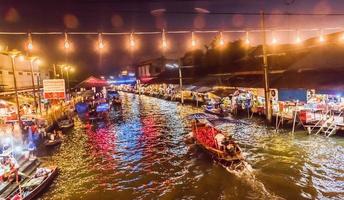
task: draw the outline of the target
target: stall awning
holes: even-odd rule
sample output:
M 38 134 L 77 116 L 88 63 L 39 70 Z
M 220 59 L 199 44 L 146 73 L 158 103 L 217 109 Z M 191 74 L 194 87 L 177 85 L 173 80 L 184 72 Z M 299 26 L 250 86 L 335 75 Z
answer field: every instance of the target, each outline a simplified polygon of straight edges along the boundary
M 279 89 L 278 92 L 278 100 L 281 101 L 291 101 L 298 100 L 303 102 L 307 102 L 307 90 L 303 89 Z
M 224 98 L 222 97 L 227 97 L 233 95 L 236 90 L 237 92 L 237 89 L 217 89 L 212 91 L 211 92 L 211 93 L 219 97 Z
M 100 87 L 104 87 L 108 85 L 107 81 L 105 80 L 99 79 L 95 77 L 91 76 L 90 77 L 80 83 L 75 87 L 78 88 L 85 88 Z
M 337 96 L 344 96 L 344 90 L 340 90 L 324 89 L 319 89 L 321 90 L 316 90 L 315 93 L 318 94 L 334 95 Z
M 192 90 L 192 91 L 200 93 L 206 93 L 212 91 L 212 88 L 211 87 L 201 86 L 203 87 L 199 87 L 196 89 Z

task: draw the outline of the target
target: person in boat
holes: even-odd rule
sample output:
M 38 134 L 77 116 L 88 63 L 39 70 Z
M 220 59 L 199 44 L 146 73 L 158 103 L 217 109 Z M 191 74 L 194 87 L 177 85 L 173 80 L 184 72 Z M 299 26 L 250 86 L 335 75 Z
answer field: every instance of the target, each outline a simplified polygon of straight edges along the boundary
M 215 137 L 217 148 L 222 151 L 224 150 L 225 146 L 224 147 L 225 138 L 224 134 L 220 132 L 216 134 Z
M 5 166 L 3 162 L 0 162 L 0 183 L 4 181 L 5 179 L 6 166 Z
M 17 183 L 19 182 L 19 178 L 18 174 L 19 170 L 19 165 L 16 159 L 11 155 L 9 158 L 10 164 L 10 171 L 13 176 L 14 176 Z
M 47 134 L 43 125 L 39 126 L 38 132 L 41 137 L 44 138 L 48 135 Z
M 48 176 L 51 171 L 50 169 L 46 168 L 38 168 L 36 169 L 35 178 L 44 176 Z
M 236 152 L 236 147 L 233 141 L 229 141 L 226 145 L 225 148 L 226 146 L 225 150 L 227 154 L 228 153 L 230 155 L 234 156 Z
M 4 162 L 3 167 L 4 171 L 3 178 L 4 180 L 8 180 L 11 181 L 15 179 L 17 183 L 19 181 L 18 170 L 19 170 L 19 166 L 17 162 L 13 156 L 8 156 L 4 158 Z
M 54 130 L 53 133 L 50 134 L 49 139 L 52 141 L 54 141 L 57 134 L 56 130 Z
M 57 138 L 59 139 L 63 139 L 64 136 L 63 135 L 62 131 L 60 130 L 58 131 L 57 132 Z

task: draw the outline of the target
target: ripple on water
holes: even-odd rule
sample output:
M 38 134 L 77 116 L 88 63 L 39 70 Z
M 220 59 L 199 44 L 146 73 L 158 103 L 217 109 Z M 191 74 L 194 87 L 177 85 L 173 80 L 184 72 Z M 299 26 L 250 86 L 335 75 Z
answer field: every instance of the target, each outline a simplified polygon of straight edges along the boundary
M 154 98 L 129 94 L 122 94 L 122 110 L 116 110 L 110 113 L 110 119 L 104 122 L 95 123 L 91 131 L 83 129 L 83 123 L 77 120 L 75 128 L 68 133 L 65 142 L 50 156 L 42 157 L 44 165 L 55 164 L 61 168 L 60 175 L 42 199 L 272 199 L 278 196 L 287 199 L 343 199 L 344 183 L 344 140 L 340 138 L 327 138 L 320 136 L 308 136 L 304 133 L 277 133 L 263 124 L 261 120 L 251 120 L 243 119 L 241 123 L 221 125 L 221 129 L 232 134 L 246 154 L 248 163 L 252 165 L 255 177 L 239 177 L 228 173 L 221 167 L 213 163 L 209 156 L 196 146 L 184 144 L 184 139 L 190 128 L 185 118 L 189 114 L 202 111 L 200 109 Z

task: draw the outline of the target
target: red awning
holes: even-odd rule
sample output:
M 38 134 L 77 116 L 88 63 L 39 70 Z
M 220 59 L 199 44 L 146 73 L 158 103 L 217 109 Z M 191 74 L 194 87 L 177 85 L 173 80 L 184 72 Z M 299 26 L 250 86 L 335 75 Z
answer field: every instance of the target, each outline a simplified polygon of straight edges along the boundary
M 103 87 L 108 85 L 107 81 L 106 80 L 95 78 L 97 77 L 90 76 L 90 77 L 80 83 L 75 87 L 80 88 L 86 88 L 99 87 Z

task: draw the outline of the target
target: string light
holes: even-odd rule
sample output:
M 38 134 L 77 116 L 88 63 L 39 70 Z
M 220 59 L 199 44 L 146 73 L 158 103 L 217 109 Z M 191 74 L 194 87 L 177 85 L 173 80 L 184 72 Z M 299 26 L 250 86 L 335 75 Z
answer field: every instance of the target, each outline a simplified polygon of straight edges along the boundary
M 100 32 L 98 35 L 98 48 L 100 51 L 104 49 L 105 45 L 103 41 L 102 35 Z
M 34 50 L 33 49 L 33 45 L 32 40 L 31 33 L 28 33 L 28 38 L 27 49 L 30 51 Z
M 136 44 L 135 37 L 134 39 L 134 34 L 133 31 L 130 35 L 130 38 L 129 41 L 130 39 L 129 44 L 131 49 L 133 50 L 135 48 Z
M 64 36 L 65 36 L 64 43 L 64 47 L 67 51 L 70 47 L 70 42 L 69 42 L 67 33 L 65 33 Z
M 224 46 L 225 43 L 224 42 L 223 35 L 221 31 L 220 33 L 219 44 L 220 46 Z
M 163 30 L 162 35 L 162 46 L 163 50 L 166 50 L 168 46 L 167 45 L 166 37 L 164 28 Z
M 37 65 L 41 65 L 42 64 L 42 60 L 38 58 L 36 60 L 35 58 L 35 62 Z
M 196 46 L 196 41 L 194 36 L 194 32 L 191 32 L 191 44 L 192 48 L 195 48 Z
M 246 45 L 250 45 L 249 34 L 248 30 L 247 32 L 246 30 L 246 37 L 245 41 Z
M 32 35 L 57 35 L 64 34 L 64 39 L 63 48 L 66 50 L 72 50 L 73 46 L 69 39 L 69 34 L 76 35 L 93 35 L 98 34 L 100 39 L 103 34 L 115 36 L 122 35 L 130 35 L 129 46 L 133 49 L 137 46 L 137 42 L 136 42 L 134 37 L 134 33 L 122 32 L 105 32 L 101 34 L 94 32 L 73 32 L 69 33 L 56 31 L 58 32 L 29 32 L 31 33 L 23 32 L 0 32 L 0 35 L 27 35 L 27 42 L 25 47 L 28 51 L 32 51 L 36 48 L 32 41 Z M 305 37 L 309 34 L 304 34 L 303 32 L 314 32 L 318 31 L 318 35 L 315 36 L 315 40 L 321 43 L 326 42 L 327 38 L 324 34 L 324 30 L 327 33 L 339 32 L 337 37 L 337 41 L 344 42 L 344 32 L 340 33 L 339 31 L 343 31 L 343 27 L 330 27 L 326 28 L 320 29 L 311 28 L 305 29 L 301 29 L 303 36 L 301 39 L 300 35 L 300 31 L 293 29 L 268 29 L 264 30 L 272 32 L 271 44 L 276 44 L 280 42 L 274 33 L 279 32 L 292 32 L 296 33 L 293 43 L 298 44 L 302 43 L 306 39 L 311 37 Z M 155 35 L 163 33 L 162 34 L 161 48 L 164 50 L 168 49 L 169 44 L 166 38 L 166 34 L 190 34 L 190 31 L 186 30 L 172 31 L 167 31 L 163 30 L 162 32 L 150 31 L 136 32 L 135 35 Z M 195 33 L 207 33 L 211 34 L 218 33 L 217 41 L 216 45 L 220 46 L 224 46 L 225 42 L 223 36 L 223 31 L 211 30 L 203 30 L 199 31 L 191 32 L 191 43 L 189 43 L 192 48 L 196 47 L 198 42 L 195 37 Z M 257 30 L 254 29 L 250 30 L 223 30 L 227 33 L 245 33 L 246 35 L 244 42 L 246 45 L 250 45 L 252 42 L 249 37 L 251 33 L 261 33 L 262 30 Z M 98 49 L 106 49 L 107 47 L 106 43 L 101 39 L 97 45 Z

